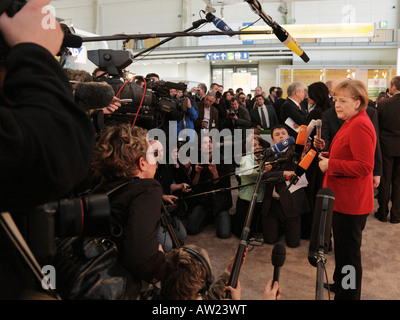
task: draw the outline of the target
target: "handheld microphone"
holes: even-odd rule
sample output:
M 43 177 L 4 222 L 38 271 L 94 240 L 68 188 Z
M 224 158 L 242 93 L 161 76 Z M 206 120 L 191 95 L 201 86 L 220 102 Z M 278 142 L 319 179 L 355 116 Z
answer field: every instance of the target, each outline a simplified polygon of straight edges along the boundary
M 114 91 L 111 85 L 103 82 L 82 82 L 76 84 L 75 91 L 75 100 L 79 106 L 85 110 L 98 109 L 106 107 L 110 105 L 115 95 Z
M 321 139 L 321 135 L 322 121 L 321 119 L 317 119 L 316 122 L 316 130 L 317 136 L 320 140 Z
M 265 14 L 262 10 L 261 4 L 256 0 L 245 0 L 251 7 L 253 11 L 261 17 L 272 29 L 276 37 L 286 46 L 293 52 L 299 56 L 304 62 L 308 62 L 310 60 L 306 53 L 305 53 L 297 43 L 295 39 L 283 28 L 272 19 L 269 15 Z
M 304 149 L 307 139 L 307 126 L 302 124 L 297 135 L 295 150 L 296 154 L 301 155 Z
M 233 31 L 224 21 L 216 17 L 210 12 L 209 11 L 206 15 L 206 20 L 213 23 L 218 29 L 225 32 L 228 31 Z
M 267 151 L 269 155 L 277 155 L 281 154 L 281 152 L 289 146 L 296 142 L 295 141 L 293 137 L 289 137 L 289 138 L 283 140 L 271 146 Z
M 310 149 L 309 151 L 300 162 L 296 169 L 294 174 L 290 176 L 289 180 L 289 184 L 286 189 L 285 191 L 289 189 L 291 186 L 296 184 L 301 176 L 306 172 L 313 161 L 317 153 L 315 149 Z
M 272 287 L 275 281 L 279 281 L 280 268 L 284 265 L 286 254 L 286 250 L 284 245 L 280 243 L 276 243 L 272 251 L 271 260 L 274 267 L 273 278 Z
M 307 141 L 308 139 L 311 135 L 316 126 L 316 120 L 314 119 L 312 119 L 308 125 L 307 128 Z
M 321 188 L 318 192 L 316 198 L 312 229 L 310 237 L 308 259 L 309 263 L 313 266 L 317 268 L 318 252 L 323 249 L 325 253 L 328 253 L 329 248 L 330 234 L 332 222 L 333 211 L 335 196 L 333 191 L 329 188 Z

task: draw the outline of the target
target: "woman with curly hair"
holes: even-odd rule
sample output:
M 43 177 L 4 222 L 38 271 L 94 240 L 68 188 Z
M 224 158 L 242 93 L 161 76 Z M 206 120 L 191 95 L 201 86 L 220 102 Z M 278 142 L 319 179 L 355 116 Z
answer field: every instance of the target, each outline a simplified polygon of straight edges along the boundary
M 157 163 L 154 150 L 147 139 L 147 130 L 141 128 L 120 125 L 107 127 L 100 136 L 94 152 L 93 159 L 94 179 L 101 184 L 95 192 L 108 192 L 120 187 L 109 195 L 111 213 L 110 217 L 111 237 L 119 245 L 123 265 L 129 271 L 135 279 L 149 282 L 155 279 L 159 280 L 163 278 L 165 270 L 165 257 L 157 238 L 160 225 L 162 198 L 162 188 L 159 182 L 154 179 Z

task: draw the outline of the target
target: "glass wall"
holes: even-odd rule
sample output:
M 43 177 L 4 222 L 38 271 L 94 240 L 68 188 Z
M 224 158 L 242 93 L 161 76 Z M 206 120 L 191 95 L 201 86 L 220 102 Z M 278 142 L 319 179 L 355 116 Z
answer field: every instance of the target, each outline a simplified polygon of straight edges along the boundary
M 390 79 L 397 75 L 397 66 L 352 66 L 351 68 L 347 67 L 317 67 L 305 69 L 292 66 L 280 66 L 278 70 L 279 75 L 278 82 L 278 86 L 282 87 L 284 92 L 283 97 L 287 98 L 287 88 L 290 83 L 295 82 L 302 82 L 307 86 L 317 81 L 325 82 L 329 80 L 335 80 L 344 78 L 355 79 L 362 81 L 367 85 L 371 99 L 375 99 L 380 91 L 384 91 L 388 86 Z
M 258 84 L 258 66 L 254 65 L 246 66 L 241 65 L 235 66 L 217 66 L 211 65 L 211 71 L 212 83 L 216 83 L 224 85 L 224 92 L 230 88 L 236 89 L 237 87 L 241 87 L 245 88 L 245 93 L 253 93 Z M 249 75 L 246 77 L 239 77 L 238 74 Z

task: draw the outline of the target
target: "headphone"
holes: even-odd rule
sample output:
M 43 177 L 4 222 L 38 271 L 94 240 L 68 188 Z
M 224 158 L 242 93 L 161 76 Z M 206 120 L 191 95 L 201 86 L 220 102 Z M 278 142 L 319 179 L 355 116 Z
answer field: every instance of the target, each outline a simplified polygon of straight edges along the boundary
M 188 247 L 182 247 L 182 250 L 191 254 L 199 261 L 202 263 L 206 270 L 206 278 L 207 276 L 206 282 L 206 286 L 199 292 L 202 294 L 209 290 L 214 280 L 214 278 L 212 274 L 210 266 L 205 257 L 196 250 Z

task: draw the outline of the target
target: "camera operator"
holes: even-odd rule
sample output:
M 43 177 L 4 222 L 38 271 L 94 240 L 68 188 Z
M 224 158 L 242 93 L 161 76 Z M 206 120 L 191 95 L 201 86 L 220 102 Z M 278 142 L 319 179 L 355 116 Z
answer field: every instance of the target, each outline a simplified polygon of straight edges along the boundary
M 42 7 L 49 4 L 50 0 L 31 0 L 11 18 L 5 12 L 14 2 L 10 0 L 0 2 L 0 54 L 1 76 L 0 139 L 1 143 L 0 170 L 1 189 L 0 196 L 0 210 L 10 211 L 17 223 L 24 223 L 22 212 L 26 212 L 43 203 L 61 198 L 71 190 L 87 172 L 94 143 L 94 133 L 88 116 L 74 101 L 70 84 L 64 72 L 54 57 L 60 50 L 63 39 L 63 33 L 57 21 L 54 28 L 45 29 L 41 26 L 45 15 L 42 11 Z M 22 299 L 26 289 L 33 288 L 36 280 L 18 257 L 16 249 L 6 236 L 4 231 L 0 229 L 0 299 Z
M 185 99 L 185 103 L 187 107 L 185 108 L 185 112 L 177 112 L 180 117 L 177 122 L 177 137 L 179 137 L 179 133 L 183 130 L 185 130 L 185 134 L 187 134 L 189 138 L 192 142 L 195 138 L 195 127 L 194 122 L 198 117 L 198 110 L 197 105 L 193 97 L 186 92 L 184 92 L 181 90 L 170 89 L 170 94 L 173 99 Z M 171 90 L 176 90 L 174 95 L 171 94 Z M 186 130 L 190 128 L 192 130 Z
M 240 105 L 239 106 L 239 102 L 237 98 L 232 98 L 231 101 L 230 105 L 231 107 L 228 111 L 228 117 L 224 125 L 225 128 L 229 128 L 233 133 L 233 129 L 246 129 L 250 128 L 251 124 L 250 114 L 246 108 Z

